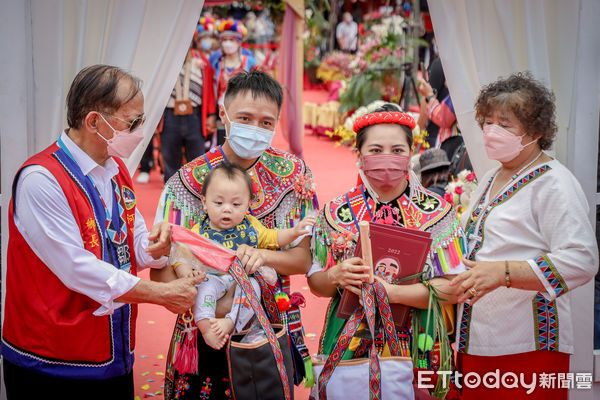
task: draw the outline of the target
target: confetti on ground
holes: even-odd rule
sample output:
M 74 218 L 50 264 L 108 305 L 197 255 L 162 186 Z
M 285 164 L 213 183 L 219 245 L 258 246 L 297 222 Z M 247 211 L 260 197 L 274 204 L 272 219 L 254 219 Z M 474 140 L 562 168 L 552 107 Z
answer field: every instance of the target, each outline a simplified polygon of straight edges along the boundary
M 304 286 L 300 289 L 304 290 L 308 290 L 310 288 L 308 286 Z
M 148 379 L 147 382 L 153 382 L 156 380 L 152 379 Z
M 156 357 L 159 359 L 164 359 L 164 356 L 161 354 L 160 354 Z
M 141 355 L 140 358 L 147 358 L 147 355 Z
M 160 376 L 164 376 L 164 373 L 162 372 L 155 372 L 155 374 Z
M 306 337 L 316 337 L 316 334 L 312 333 L 308 333 L 307 332 Z
M 150 372 L 146 371 L 148 372 L 144 372 L 140 375 L 145 376 L 146 376 L 150 374 Z
M 150 324 L 154 324 L 155 322 L 156 321 L 148 320 L 147 323 Z
M 146 390 L 148 390 L 150 387 L 150 385 L 146 384 L 142 386 L 141 389 Z
M 162 391 L 159 391 L 155 392 L 155 395 L 162 395 L 163 394 Z
M 152 393 L 145 393 L 144 396 L 145 397 L 143 398 L 154 397 L 156 396 Z
M 135 396 L 134 400 L 140 400 L 140 397 L 139 396 Z

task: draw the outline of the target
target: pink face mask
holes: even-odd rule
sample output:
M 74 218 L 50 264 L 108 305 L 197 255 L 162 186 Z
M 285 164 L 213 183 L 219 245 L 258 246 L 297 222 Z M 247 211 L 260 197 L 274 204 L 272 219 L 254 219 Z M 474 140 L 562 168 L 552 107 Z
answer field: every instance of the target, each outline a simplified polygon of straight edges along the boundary
M 384 190 L 390 190 L 401 184 L 406 178 L 410 163 L 410 158 L 408 155 L 394 154 L 372 154 L 362 156 L 363 165 L 362 169 L 370 184 L 376 188 Z
M 143 125 L 141 124 L 132 131 L 126 130 L 117 131 L 108 123 L 104 117 L 100 114 L 102 118 L 113 131 L 113 138 L 106 140 L 97 130 L 96 132 L 101 138 L 107 142 L 107 147 L 108 155 L 124 158 L 128 158 L 143 139 Z
M 512 160 L 517 157 L 524 148 L 537 141 L 537 139 L 535 139 L 525 145 L 521 144 L 522 137 L 513 134 L 509 131 L 495 124 L 494 124 L 484 126 L 483 130 L 484 134 L 484 144 L 488 158 L 502 162 L 507 162 Z

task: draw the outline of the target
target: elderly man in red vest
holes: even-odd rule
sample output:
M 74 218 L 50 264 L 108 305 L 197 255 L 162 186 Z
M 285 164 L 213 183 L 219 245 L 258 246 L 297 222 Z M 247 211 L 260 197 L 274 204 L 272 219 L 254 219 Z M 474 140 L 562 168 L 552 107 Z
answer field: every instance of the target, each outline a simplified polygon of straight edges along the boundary
M 94 65 L 84 69 L 75 77 L 67 97 L 68 127 L 50 147 L 27 160 L 16 174 L 9 211 L 9 233 L 5 317 L 2 335 L 2 350 L 6 392 L 9 399 L 72 398 L 133 399 L 133 368 L 137 303 L 147 302 L 161 305 L 175 313 L 185 312 L 194 302 L 196 287 L 203 277 L 189 278 L 163 283 L 141 280 L 135 275 L 141 267 L 162 268 L 170 251 L 170 226 L 165 223 L 155 225 L 149 232 L 138 209 L 130 175 L 119 157 L 128 157 L 143 137 L 141 130 L 144 120 L 144 102 L 139 80 L 118 68 L 105 65 Z

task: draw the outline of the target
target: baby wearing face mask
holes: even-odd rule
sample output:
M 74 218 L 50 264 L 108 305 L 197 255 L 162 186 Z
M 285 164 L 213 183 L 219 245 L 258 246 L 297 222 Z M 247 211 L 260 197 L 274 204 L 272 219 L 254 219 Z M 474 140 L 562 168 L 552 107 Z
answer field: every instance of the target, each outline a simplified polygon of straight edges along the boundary
M 238 257 L 245 267 L 256 269 L 271 286 L 277 285 L 277 275 L 274 269 L 262 265 L 262 257 L 259 249 L 279 249 L 309 234 L 315 222 L 315 217 L 308 216 L 301 220 L 295 227 L 287 229 L 268 229 L 248 213 L 252 195 L 252 180 L 241 167 L 233 164 L 223 163 L 209 171 L 204 180 L 201 198 L 206 213 L 199 223 L 194 226 L 192 230 L 237 252 Z M 195 322 L 207 344 L 216 349 L 221 349 L 234 329 L 240 332 L 255 314 L 238 286 L 235 290 L 234 301 L 230 312 L 223 318 L 215 318 L 216 302 L 236 283 L 229 274 L 208 273 L 204 282 L 198 285 L 198 292 L 193 310 Z M 198 273 L 189 263 L 174 263 L 173 267 L 178 277 L 192 276 Z M 250 280 L 256 294 L 260 297 L 260 288 L 256 280 L 251 276 Z

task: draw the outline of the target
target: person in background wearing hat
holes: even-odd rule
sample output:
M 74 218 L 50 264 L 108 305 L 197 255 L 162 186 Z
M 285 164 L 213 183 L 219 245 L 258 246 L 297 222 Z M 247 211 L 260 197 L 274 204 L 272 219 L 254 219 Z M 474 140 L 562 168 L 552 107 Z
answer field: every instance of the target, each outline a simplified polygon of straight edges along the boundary
M 204 38 L 210 39 L 210 35 L 214 32 L 214 22 L 210 19 L 203 17 L 198 25 L 193 41 L 168 102 L 164 114 L 163 130 L 161 134 L 161 152 L 163 160 L 165 183 L 182 165 L 182 146 L 185 150 L 185 157 L 188 162 L 202 154 L 205 150 L 204 146 L 206 137 L 216 132 L 216 106 L 213 82 L 214 78 L 214 71 L 203 51 L 197 51 L 198 46 L 202 47 Z
M 221 20 L 218 26 L 219 37 L 221 45 L 221 50 L 213 53 L 210 58 L 210 62 L 215 71 L 215 91 L 218 105 L 223 105 L 223 100 L 229 79 L 238 72 L 244 71 L 249 72 L 256 64 L 255 59 L 251 52 L 241 48 L 241 43 L 247 33 L 247 29 L 239 20 L 231 19 Z M 220 122 L 218 131 L 217 144 L 220 145 L 224 143 L 225 139 L 225 130 L 224 125 Z
M 201 57 L 205 59 L 210 64 L 209 58 L 213 52 L 219 48 L 219 42 L 216 33 L 216 22 L 212 17 L 204 16 L 200 18 L 196 31 L 197 33 L 194 38 L 194 48 L 193 55 L 198 58 Z M 195 54 L 194 51 L 203 54 Z
M 443 197 L 445 193 L 445 188 L 448 183 L 450 172 L 449 170 L 450 162 L 444 150 L 435 148 L 427 150 L 420 155 L 419 159 L 421 184 L 427 189 Z

